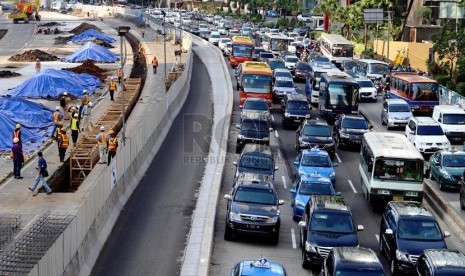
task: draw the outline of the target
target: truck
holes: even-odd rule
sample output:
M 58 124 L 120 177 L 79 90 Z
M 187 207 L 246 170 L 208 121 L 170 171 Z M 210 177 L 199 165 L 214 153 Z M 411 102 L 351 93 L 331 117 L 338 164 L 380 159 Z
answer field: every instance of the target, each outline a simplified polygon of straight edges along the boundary
M 19 0 L 14 11 L 13 12 L 9 14 L 9 19 L 12 19 L 15 24 L 19 22 L 20 21 L 24 21 L 24 23 L 28 23 L 31 19 L 32 20 L 40 21 L 41 17 L 39 14 L 40 6 L 40 0 L 32 0 L 28 2 L 23 0 Z

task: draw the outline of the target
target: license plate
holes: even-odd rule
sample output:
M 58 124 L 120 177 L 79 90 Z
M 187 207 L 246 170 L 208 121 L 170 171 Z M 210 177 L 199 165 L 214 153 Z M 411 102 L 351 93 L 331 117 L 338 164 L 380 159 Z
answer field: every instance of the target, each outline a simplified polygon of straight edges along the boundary
M 250 225 L 249 224 L 249 228 L 252 229 L 258 229 L 259 227 L 260 226 Z
M 362 142 L 359 140 L 354 140 L 354 143 L 359 144 Z
M 403 196 L 393 196 L 393 201 L 403 201 L 404 197 L 403 199 Z
M 300 120 L 299 119 L 295 119 L 294 122 L 300 122 Z
M 452 138 L 452 140 L 457 141 L 461 141 L 461 138 L 457 138 L 459 137 L 455 138 Z

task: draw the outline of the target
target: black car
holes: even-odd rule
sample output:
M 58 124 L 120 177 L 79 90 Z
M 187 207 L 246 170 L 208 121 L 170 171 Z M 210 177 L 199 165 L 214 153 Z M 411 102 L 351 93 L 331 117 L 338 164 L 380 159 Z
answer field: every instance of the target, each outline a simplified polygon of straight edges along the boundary
M 325 121 L 319 120 L 306 120 L 301 124 L 297 130 L 296 135 L 296 141 L 295 148 L 298 153 L 301 149 L 306 149 L 316 147 L 327 151 L 331 159 L 334 160 L 335 154 L 335 145 L 329 125 Z
M 379 245 L 380 253 L 385 255 L 390 262 L 391 271 L 392 275 L 403 275 L 407 273 L 412 273 L 418 258 L 425 249 L 446 249 L 447 247 L 444 238 L 451 234 L 447 232 L 442 232 L 439 225 L 433 216 L 421 203 L 412 201 L 392 201 L 387 204 L 382 216 L 379 237 Z
M 330 60 L 326 57 L 321 54 L 322 53 L 317 52 L 313 52 L 309 54 L 308 60 L 311 62 L 330 62 Z
M 337 149 L 343 146 L 353 146 L 360 147 L 361 143 L 364 133 L 369 132 L 372 128 L 364 117 L 360 115 L 353 115 L 341 114 L 334 123 L 333 134 Z
M 272 52 L 264 51 L 262 52 L 260 52 L 259 55 L 258 61 L 267 62 L 268 59 L 274 58 L 274 54 Z
M 306 96 L 299 94 L 285 94 L 283 100 L 281 101 L 282 123 L 284 129 L 288 128 L 291 126 L 297 126 L 301 124 L 305 120 L 310 118 L 311 109 L 308 103 Z
M 260 57 L 260 53 L 263 52 L 265 52 L 265 49 L 261 47 L 256 47 L 255 49 L 254 47 L 253 56 L 253 61 L 258 61 Z
M 269 145 L 270 141 L 270 131 L 273 130 L 269 127 L 269 123 L 267 120 L 251 118 L 245 118 L 240 122 L 242 123 L 235 125 L 238 130 L 236 149 L 236 153 L 240 153 L 243 147 L 247 143 L 257 143 L 262 144 Z
M 418 259 L 415 270 L 416 275 L 421 276 L 438 276 L 443 275 L 454 276 L 465 275 L 465 255 L 457 250 L 443 249 L 442 250 L 436 249 L 426 249 Z
M 194 35 L 198 35 L 196 36 L 200 35 L 200 30 L 198 26 L 190 26 L 189 31 L 191 33 Z
M 306 26 L 301 27 L 297 28 L 296 28 L 292 31 L 297 33 L 300 35 L 298 36 L 303 36 L 307 35 L 307 33 L 311 30 L 310 27 Z
M 296 65 L 292 72 L 295 81 L 305 81 L 307 77 L 309 77 L 310 66 L 308 62 L 303 61 L 299 61 Z
M 360 247 L 335 247 L 329 254 L 325 261 L 320 275 L 323 276 L 355 275 L 363 275 L 382 276 L 386 275 L 382 265 L 376 254 L 372 249 Z
M 286 69 L 284 60 L 280 58 L 271 58 L 267 60 L 267 62 L 270 67 L 270 68 L 272 71 L 278 68 L 282 69 Z
M 233 187 L 236 187 L 243 184 L 253 184 L 269 186 L 274 186 L 272 176 L 267 174 L 263 174 L 251 172 L 243 172 L 238 174 L 235 178 L 233 185 Z
M 247 182 L 243 182 L 233 188 L 230 193 L 224 196 L 228 201 L 224 237 L 225 240 L 233 240 L 236 233 L 242 233 L 258 235 L 268 234 L 273 244 L 277 244 L 279 240 L 280 221 L 280 216 L 279 205 L 283 205 L 284 201 L 279 199 L 273 185 L 267 185 Z
M 310 268 L 314 265 L 321 265 L 330 252 L 335 247 L 339 247 L 343 246 L 356 247 L 359 245 L 357 231 L 362 231 L 364 226 L 354 224 L 350 210 L 342 198 L 337 196 L 326 196 L 316 195 L 311 197 L 306 205 L 302 219 L 299 223 L 300 231 L 300 243 L 302 250 L 302 267 L 306 269 Z
M 210 35 L 210 31 L 200 31 L 200 32 L 199 34 L 202 39 L 207 40 L 209 39 Z
M 243 149 L 239 158 L 238 162 L 232 162 L 236 167 L 236 171 L 235 175 L 236 177 L 241 173 L 253 173 L 271 175 L 274 179 L 274 173 L 278 168 L 275 164 L 274 157 L 269 146 L 262 145 L 258 144 L 246 144 Z

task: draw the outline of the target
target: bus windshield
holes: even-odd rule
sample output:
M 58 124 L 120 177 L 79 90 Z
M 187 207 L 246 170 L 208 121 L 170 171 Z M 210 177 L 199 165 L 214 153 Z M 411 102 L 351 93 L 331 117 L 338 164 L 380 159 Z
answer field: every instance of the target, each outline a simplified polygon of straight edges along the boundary
M 421 101 L 438 101 L 437 90 L 438 92 L 438 84 L 436 83 L 412 83 L 411 86 L 411 91 L 413 91 L 412 97 L 410 97 L 414 100 Z
M 389 67 L 387 64 L 379 63 L 371 63 L 373 64 L 369 64 L 369 69 L 368 73 L 372 74 L 387 75 L 389 74 Z
M 341 106 L 354 107 L 358 106 L 359 90 L 357 86 L 352 85 L 348 84 L 334 83 L 330 83 L 328 88 L 329 94 L 329 102 L 331 106 Z
M 261 75 L 244 75 L 242 81 L 242 85 L 244 90 L 248 93 L 269 93 L 271 90 L 271 76 Z
M 418 182 L 422 182 L 423 178 L 423 161 L 417 160 L 388 159 L 377 158 L 375 163 L 374 178 L 379 180 L 388 181 L 401 181 Z
M 332 48 L 332 53 L 331 53 L 333 57 L 353 57 L 353 46 L 351 45 L 334 45 Z
M 232 55 L 236 57 L 251 57 L 252 55 L 252 51 L 253 47 L 249 45 L 233 45 L 232 48 Z
M 280 39 L 274 38 L 272 39 L 271 40 L 271 50 L 274 51 L 286 51 L 287 49 L 288 43 L 288 39 Z

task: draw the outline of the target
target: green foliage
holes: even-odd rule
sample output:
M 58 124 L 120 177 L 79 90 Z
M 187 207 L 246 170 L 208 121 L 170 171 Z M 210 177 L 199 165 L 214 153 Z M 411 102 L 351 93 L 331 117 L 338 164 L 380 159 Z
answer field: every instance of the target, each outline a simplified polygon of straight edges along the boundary
M 451 77 L 449 75 L 441 74 L 439 75 L 437 75 L 436 78 L 435 78 L 438 83 L 445 86 L 449 83 L 451 82 Z
M 422 24 L 430 24 L 432 20 L 431 17 L 432 13 L 432 9 L 430 7 L 424 6 L 420 8 L 419 7 L 418 11 L 421 21 Z
M 240 16 L 241 15 L 240 8 L 237 8 L 234 12 L 235 15 Z
M 458 93 L 463 96 L 465 96 L 465 82 L 461 82 L 457 84 L 454 91 Z
M 448 68 L 449 76 L 453 76 L 455 64 L 463 52 L 465 48 L 465 32 L 463 28 L 459 28 L 459 33 L 455 33 L 455 22 L 449 21 L 444 22 L 440 32 L 432 36 L 432 40 L 434 44 L 433 49 L 438 55 L 440 60 L 440 65 Z

